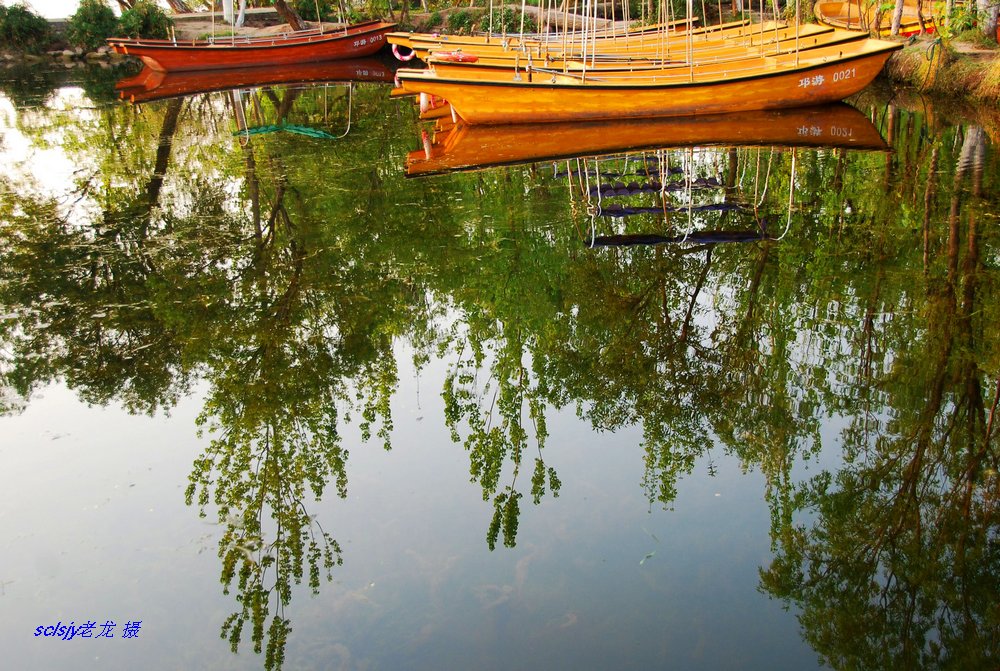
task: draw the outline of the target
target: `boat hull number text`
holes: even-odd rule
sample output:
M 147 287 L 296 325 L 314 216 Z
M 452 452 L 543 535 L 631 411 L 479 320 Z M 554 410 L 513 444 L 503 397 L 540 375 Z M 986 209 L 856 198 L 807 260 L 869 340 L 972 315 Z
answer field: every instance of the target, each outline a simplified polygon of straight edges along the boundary
M 819 138 L 824 136 L 824 131 L 822 127 L 815 126 L 801 126 L 797 128 L 797 134 L 801 137 Z M 832 126 L 826 131 L 826 135 L 838 138 L 849 138 L 853 137 L 853 128 L 847 127 L 842 127 Z
M 380 34 L 376 34 L 367 38 L 358 39 L 353 42 L 353 46 L 357 47 L 384 41 L 384 36 Z
M 847 69 L 835 72 L 833 76 L 833 81 L 836 82 L 842 81 L 856 77 L 856 72 L 855 68 Z

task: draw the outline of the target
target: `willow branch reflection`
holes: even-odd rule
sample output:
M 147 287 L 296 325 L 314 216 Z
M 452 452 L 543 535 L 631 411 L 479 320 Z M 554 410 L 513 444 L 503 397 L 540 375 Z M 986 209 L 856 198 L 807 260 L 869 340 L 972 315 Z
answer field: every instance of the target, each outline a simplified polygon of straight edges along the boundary
M 217 358 L 207 375 L 211 388 L 200 421 L 216 436 L 196 463 L 187 492 L 188 503 L 197 502 L 203 514 L 212 506 L 224 530 L 219 552 L 223 562 L 222 581 L 227 592 L 235 585 L 240 609 L 226 620 L 221 629 L 236 653 L 248 623 L 255 652 L 265 651 L 265 668 L 281 668 L 291 624 L 284 611 L 307 570 L 309 588 L 317 594 L 323 576 L 330 581 L 333 567 L 342 563 L 340 545 L 308 511 L 307 501 L 321 499 L 328 483 L 335 483 L 338 496 L 347 497 L 346 453 L 340 438 L 341 409 L 355 406 L 352 382 L 358 385 L 357 399 L 368 398 L 362 409 L 363 430 L 380 421 L 387 448 L 391 421 L 388 400 L 398 381 L 389 339 L 368 340 L 369 333 L 356 333 L 350 314 L 353 296 L 331 292 L 330 280 L 320 269 L 343 266 L 342 250 L 329 247 L 331 233 L 301 197 L 301 187 L 283 154 L 288 144 L 258 141 L 262 136 L 239 135 L 251 208 L 250 234 L 230 302 L 231 321 L 218 343 Z M 301 92 L 269 93 L 262 102 L 272 105 L 279 125 L 287 118 Z M 352 349 L 352 335 L 360 336 L 365 347 Z M 381 290 L 373 284 L 366 288 L 376 294 Z M 386 315 L 394 303 L 385 303 Z M 360 393 L 366 381 L 372 386 Z

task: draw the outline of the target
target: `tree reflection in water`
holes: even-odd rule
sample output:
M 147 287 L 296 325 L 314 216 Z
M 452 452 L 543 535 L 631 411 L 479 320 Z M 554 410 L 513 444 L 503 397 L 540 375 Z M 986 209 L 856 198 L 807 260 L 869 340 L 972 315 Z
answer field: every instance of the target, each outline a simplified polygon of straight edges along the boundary
M 801 606 L 804 636 L 833 668 L 989 668 L 1000 653 L 1000 617 L 994 597 L 1000 587 L 1000 548 L 996 533 L 998 484 L 995 416 L 1000 396 L 991 276 L 983 260 L 984 243 L 980 223 L 988 206 L 984 200 L 985 137 L 981 128 L 964 127 L 945 214 L 925 212 L 923 273 L 912 273 L 907 303 L 894 304 L 879 296 L 879 284 L 870 299 L 863 331 L 865 360 L 854 381 L 860 398 L 844 436 L 845 465 L 836 472 L 826 472 L 794 487 L 794 511 L 808 511 L 816 517 L 809 523 L 792 524 L 787 518 L 774 528 L 777 557 L 761 577 L 766 591 Z M 936 171 L 944 140 L 937 138 L 924 151 L 930 172 Z M 903 331 L 890 326 L 896 306 L 914 312 Z M 929 173 L 926 201 L 933 202 Z M 870 365 L 874 355 L 882 365 Z
M 892 155 L 841 150 L 687 149 L 655 155 L 713 188 L 678 192 L 691 207 L 662 207 L 664 192 L 625 195 L 628 211 L 595 207 L 588 179 L 630 169 L 628 161 L 517 167 L 443 178 L 447 183 L 402 179 L 396 162 L 407 148 L 413 121 L 375 87 L 359 86 L 354 96 L 356 128 L 338 144 L 277 134 L 214 143 L 237 100 L 211 96 L 99 110 L 93 118 L 23 113 L 18 127 L 40 144 L 54 125 L 72 129 L 65 148 L 80 166 L 69 203 L 39 195 L 33 183 L 6 178 L 0 193 L 0 300 L 12 317 L 1 322 L 4 384 L 23 399 L 44 383 L 61 378 L 90 403 L 121 402 L 136 413 L 169 407 L 199 379 L 209 386 L 200 422 L 211 438 L 189 477 L 188 501 L 221 523 L 222 582 L 240 604 L 221 629 L 235 651 L 247 635 L 269 668 L 280 668 L 292 623 L 286 610 L 300 581 L 316 592 L 344 557 L 334 532 L 308 512 L 332 482 L 339 497 L 348 494 L 342 424 L 356 418 L 365 437 L 391 447 L 390 401 L 398 383 L 395 343 L 406 342 L 420 365 L 435 357 L 447 361 L 444 422 L 468 453 L 471 476 L 494 508 L 486 543 L 514 546 L 526 492 L 536 505 L 560 492 L 558 465 L 546 459 L 547 411 L 571 406 L 600 432 L 641 424 L 645 461 L 642 483 L 650 500 L 671 507 L 679 480 L 716 449 L 765 474 L 776 558 L 761 571 L 761 589 L 800 608 L 804 636 L 834 668 L 986 666 L 999 655 L 998 587 L 996 415 L 1000 373 L 993 260 L 999 240 L 988 223 L 998 204 L 997 153 L 986 148 L 993 125 L 934 126 L 920 113 L 881 105 L 872 113 L 895 147 Z M 260 97 L 254 113 L 305 124 L 322 122 L 332 103 L 312 91 L 273 90 Z M 696 236 L 682 244 L 587 249 L 596 235 L 679 234 L 705 230 L 762 232 L 738 245 Z M 842 465 L 803 481 L 793 465 L 820 454 L 823 427 L 830 417 L 845 418 Z M 476 205 L 455 205 L 455 191 Z

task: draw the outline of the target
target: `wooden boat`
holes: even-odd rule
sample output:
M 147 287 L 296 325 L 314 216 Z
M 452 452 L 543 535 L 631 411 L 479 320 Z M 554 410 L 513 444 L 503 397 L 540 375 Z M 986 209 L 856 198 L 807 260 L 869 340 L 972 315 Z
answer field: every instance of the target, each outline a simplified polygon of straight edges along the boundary
M 414 50 L 423 50 L 429 45 L 444 48 L 461 48 L 469 46 L 492 45 L 506 48 L 535 47 L 539 45 L 573 42 L 579 43 L 582 39 L 591 40 L 620 39 L 630 36 L 670 33 L 682 33 L 694 29 L 698 19 L 684 19 L 634 28 L 616 28 L 591 30 L 586 32 L 576 31 L 564 33 L 538 33 L 521 36 L 517 34 L 487 34 L 461 35 L 442 33 L 393 32 L 386 34 L 386 39 L 393 47 L 393 53 L 398 59 L 406 61 L 412 59 Z M 745 19 L 728 24 L 734 26 L 749 23 Z M 404 48 L 405 52 L 401 52 L 398 47 Z
M 151 69 L 171 72 L 285 65 L 322 61 L 357 58 L 373 55 L 386 45 L 385 35 L 395 28 L 396 24 L 377 21 L 347 26 L 344 30 L 321 32 L 313 30 L 250 38 L 244 37 L 227 37 L 214 40 L 195 40 L 183 41 L 110 38 L 107 43 L 118 53 L 135 56 Z
M 459 60 L 434 52 L 426 59 L 432 69 L 441 73 L 455 75 L 478 68 L 499 69 L 510 69 L 518 68 L 535 76 L 548 72 L 584 72 L 604 74 L 616 72 L 653 72 L 667 68 L 688 67 L 691 61 L 700 64 L 733 62 L 766 55 L 776 55 L 865 40 L 867 34 L 818 26 L 811 24 L 800 34 L 783 29 L 778 40 L 768 39 L 761 41 L 749 39 L 742 44 L 718 43 L 702 45 L 690 50 L 678 50 L 671 54 L 652 55 L 638 52 L 633 55 L 618 57 L 611 55 L 590 59 L 551 56 L 540 62 L 531 59 L 513 58 L 506 56 L 485 56 Z
M 493 124 L 682 116 L 799 107 L 840 101 L 864 88 L 877 76 L 892 52 L 904 46 L 900 43 L 869 39 L 790 54 L 756 57 L 729 63 L 698 64 L 654 72 L 575 75 L 564 73 L 546 73 L 530 79 L 511 71 L 479 69 L 473 75 L 449 76 L 430 70 L 399 69 L 396 74 L 403 92 L 435 95 L 448 101 L 457 114 L 471 124 Z
M 818 21 L 824 24 L 843 29 L 864 31 L 882 37 L 890 36 L 893 8 L 883 9 L 885 5 L 874 0 L 821 0 L 814 5 L 814 12 Z M 931 8 L 928 3 L 921 4 L 923 0 L 905 0 L 899 34 L 905 36 L 926 32 L 933 32 L 935 28 Z
M 713 146 L 842 147 L 863 150 L 888 151 L 888 145 L 868 118 L 849 105 L 838 103 L 808 108 L 709 115 L 683 118 L 494 126 L 452 123 L 448 116 L 436 122 L 433 134 L 425 136 L 423 148 L 409 153 L 406 160 L 406 174 L 411 177 L 576 157 L 601 155 L 666 147 Z
M 123 79 L 116 83 L 116 89 L 121 99 L 134 103 L 143 103 L 156 100 L 242 88 L 281 85 L 292 86 L 331 82 L 364 81 L 393 82 L 394 70 L 379 59 L 370 57 L 366 59 L 359 59 L 299 64 L 288 66 L 271 66 L 202 71 L 167 72 L 146 67 L 136 75 Z
M 739 30 L 687 38 L 672 38 L 623 41 L 615 43 L 604 42 L 584 48 L 580 45 L 554 45 L 545 49 L 505 50 L 495 44 L 450 51 L 432 51 L 421 58 L 426 62 L 473 62 L 484 65 L 524 66 L 529 63 L 542 67 L 554 67 L 554 64 L 576 61 L 588 67 L 619 67 L 626 64 L 700 62 L 745 53 L 750 49 L 756 50 L 756 55 L 781 52 L 795 42 L 816 36 L 850 33 L 856 40 L 866 35 L 815 24 L 805 24 L 798 27 L 780 26 L 763 29 L 747 26 Z M 460 59 L 452 58 L 456 54 L 472 57 Z
M 472 40 L 465 36 L 392 34 L 407 36 L 407 38 L 389 38 L 394 46 L 405 44 L 422 61 L 433 51 L 460 51 L 483 55 L 521 54 L 524 59 L 529 53 L 540 60 L 546 53 L 561 54 L 604 54 L 609 53 L 628 54 L 638 52 L 659 52 L 699 41 L 718 41 L 743 39 L 753 34 L 787 27 L 784 23 L 766 22 L 762 24 L 751 24 L 747 19 L 726 24 L 682 30 L 639 31 L 615 36 L 598 37 L 583 40 L 574 35 L 572 39 L 526 40 L 522 43 L 515 36 L 504 40 L 494 39 L 490 41 Z

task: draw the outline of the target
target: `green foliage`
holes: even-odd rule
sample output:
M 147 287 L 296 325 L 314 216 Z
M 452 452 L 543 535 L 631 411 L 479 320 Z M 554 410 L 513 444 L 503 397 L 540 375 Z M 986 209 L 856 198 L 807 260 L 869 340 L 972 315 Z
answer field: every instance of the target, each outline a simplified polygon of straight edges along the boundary
M 123 12 L 118 22 L 118 32 L 123 36 L 162 39 L 169 37 L 169 30 L 173 25 L 173 21 L 160 7 L 150 0 L 138 0 L 131 8 Z
M 42 17 L 20 4 L 10 6 L 0 5 L 0 43 L 5 47 L 32 53 L 37 53 L 46 47 L 51 40 L 52 34 L 50 24 Z
M 473 27 L 482 19 L 484 13 L 477 11 L 465 9 L 461 9 L 448 15 L 447 22 L 447 29 L 449 33 L 460 34 L 464 34 L 472 31 Z
M 492 15 L 492 31 L 498 33 L 516 33 L 520 32 L 522 28 L 520 11 L 516 11 L 510 7 L 505 7 L 501 9 L 494 9 Z M 525 14 L 523 28 L 525 33 L 536 32 L 538 28 L 534 18 Z
M 989 49 L 996 49 L 997 43 L 994 34 L 993 36 L 985 34 L 979 27 L 973 27 L 956 34 L 952 34 L 951 38 L 952 42 L 966 42 L 979 47 Z
M 435 28 L 442 26 L 444 19 L 439 11 L 434 11 L 429 16 L 425 23 L 422 26 L 425 31 L 429 31 Z
M 360 23 L 366 21 L 371 20 L 371 15 L 365 11 L 350 4 L 347 8 L 347 14 L 345 21 L 350 24 Z
M 668 19 L 664 18 L 669 16 L 669 20 L 677 20 L 686 17 L 686 0 L 669 0 L 665 2 L 658 0 L 654 0 L 650 6 L 645 0 L 630 0 L 628 11 L 630 19 L 634 21 L 636 25 L 647 25 L 659 23 Z M 704 24 L 711 24 L 712 20 L 705 20 Z M 718 12 L 712 12 L 713 7 L 709 11 L 712 15 Z
M 487 545 L 491 551 L 495 549 L 496 543 L 502 532 L 503 543 L 505 547 L 512 548 L 516 547 L 516 539 L 519 523 L 519 500 L 522 495 L 509 488 L 504 492 L 498 495 L 494 502 L 494 512 L 487 533 Z
M 70 43 L 86 50 L 91 51 L 105 44 L 106 39 L 114 35 L 117 31 L 118 22 L 112 10 L 105 0 L 81 0 L 76 12 L 69 19 L 67 30 L 67 38 Z
M 335 21 L 339 21 L 339 10 L 336 2 L 329 0 L 295 0 L 293 6 L 296 11 L 303 20 L 315 22 L 321 20 L 325 22 Z M 317 5 L 319 10 L 319 14 L 317 17 Z
M 521 12 L 508 7 L 501 9 L 494 9 L 492 16 L 492 24 L 488 14 L 478 10 L 462 9 L 450 13 L 445 22 L 448 33 L 464 34 L 468 33 L 475 29 L 486 30 L 492 27 L 492 31 L 496 33 L 504 32 L 509 33 L 515 33 L 521 31 Z M 524 32 L 534 32 L 539 29 L 534 17 L 526 15 L 524 25 Z
M 956 35 L 975 29 L 977 21 L 977 14 L 975 5 L 962 5 L 956 4 L 953 8 L 946 22 L 947 28 L 951 34 Z

